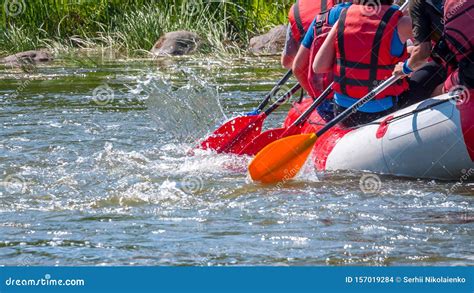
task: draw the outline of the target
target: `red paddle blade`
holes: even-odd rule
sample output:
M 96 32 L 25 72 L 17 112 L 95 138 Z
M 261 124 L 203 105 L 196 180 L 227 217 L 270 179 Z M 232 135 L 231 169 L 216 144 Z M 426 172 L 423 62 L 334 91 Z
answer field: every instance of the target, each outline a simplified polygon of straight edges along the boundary
M 255 155 L 266 146 L 271 143 L 279 139 L 279 138 L 286 130 L 286 128 L 277 128 L 279 129 L 274 129 L 268 130 L 258 136 L 248 144 L 245 147 L 239 154 L 240 155 L 247 155 L 251 156 Z
M 206 150 L 208 149 L 213 150 L 219 153 L 238 153 L 250 142 L 261 133 L 263 122 L 266 115 L 263 113 L 257 116 L 243 116 L 237 117 L 226 122 L 203 141 L 200 144 L 199 148 Z
M 287 128 L 285 132 L 281 134 L 280 138 L 282 138 L 290 136 L 297 135 L 302 133 L 302 128 L 303 130 L 304 123 L 302 123 L 298 125 L 291 125 Z
M 282 128 L 274 129 L 266 131 L 258 136 L 245 147 L 238 155 L 247 155 L 251 156 L 255 155 L 268 145 L 273 142 L 282 138 L 294 135 L 301 134 L 301 127 L 292 125 L 287 128 Z

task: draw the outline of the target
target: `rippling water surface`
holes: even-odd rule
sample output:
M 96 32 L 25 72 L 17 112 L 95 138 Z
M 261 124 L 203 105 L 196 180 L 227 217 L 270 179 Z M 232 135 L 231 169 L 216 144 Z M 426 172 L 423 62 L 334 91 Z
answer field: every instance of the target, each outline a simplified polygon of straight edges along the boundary
M 472 187 L 464 184 L 382 177 L 375 193 L 363 193 L 359 183 L 362 174 L 350 173 L 316 174 L 309 165 L 298 179 L 280 187 L 255 185 L 245 176 L 248 159 L 200 152 L 190 156 L 188 151 L 193 142 L 227 117 L 252 108 L 283 74 L 276 59 L 241 59 L 229 60 L 201 58 L 164 60 L 93 63 L 56 62 L 28 73 L 8 68 L 0 69 L 0 243 L 0 261 L 4 265 L 356 265 L 474 265 L 474 225 Z M 268 128 L 280 124 L 289 106 L 285 105 L 267 123 Z

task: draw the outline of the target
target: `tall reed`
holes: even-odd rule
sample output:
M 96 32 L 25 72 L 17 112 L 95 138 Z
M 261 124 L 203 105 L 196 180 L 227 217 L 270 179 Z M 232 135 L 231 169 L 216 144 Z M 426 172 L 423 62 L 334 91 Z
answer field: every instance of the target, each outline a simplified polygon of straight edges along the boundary
M 0 51 L 6 53 L 37 48 L 56 44 L 67 47 L 94 46 L 109 46 L 115 49 L 128 50 L 138 53 L 144 50 L 149 50 L 153 44 L 163 33 L 174 30 L 184 29 L 196 32 L 204 38 L 207 50 L 226 50 L 240 46 L 245 46 L 251 36 L 264 31 L 276 24 L 285 23 L 291 0 L 130 0 L 126 1 L 114 0 L 6 0 L 0 15 Z

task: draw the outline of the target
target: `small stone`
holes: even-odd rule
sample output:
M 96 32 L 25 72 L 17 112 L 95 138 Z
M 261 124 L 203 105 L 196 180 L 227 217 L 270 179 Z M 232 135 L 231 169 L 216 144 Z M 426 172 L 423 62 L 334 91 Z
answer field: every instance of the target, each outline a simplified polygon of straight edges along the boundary
M 164 35 L 156 42 L 151 51 L 152 54 L 158 56 L 165 56 L 170 55 L 177 56 L 191 54 L 200 48 L 201 44 L 201 40 L 200 36 L 195 33 L 187 31 L 176 31 L 174 32 L 169 32 Z

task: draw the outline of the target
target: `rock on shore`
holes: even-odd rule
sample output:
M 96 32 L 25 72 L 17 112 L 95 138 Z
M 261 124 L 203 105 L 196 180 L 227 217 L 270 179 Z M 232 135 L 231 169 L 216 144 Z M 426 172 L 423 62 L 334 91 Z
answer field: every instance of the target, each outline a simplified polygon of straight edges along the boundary
M 201 40 L 200 36 L 195 33 L 187 31 L 176 31 L 174 32 L 169 32 L 164 35 L 156 42 L 151 51 L 153 55 L 159 56 L 176 55 L 174 56 L 185 55 L 190 54 L 198 50 L 201 45 Z
M 30 51 L 20 52 L 0 59 L 0 63 L 13 66 L 19 66 L 27 64 L 33 64 L 49 62 L 53 60 L 53 58 L 51 54 L 45 51 L 39 50 L 32 50 Z
M 280 25 L 271 29 L 268 33 L 255 37 L 250 40 L 249 47 L 249 52 L 256 55 L 265 54 L 280 54 L 284 48 L 286 36 L 287 29 L 287 25 Z

